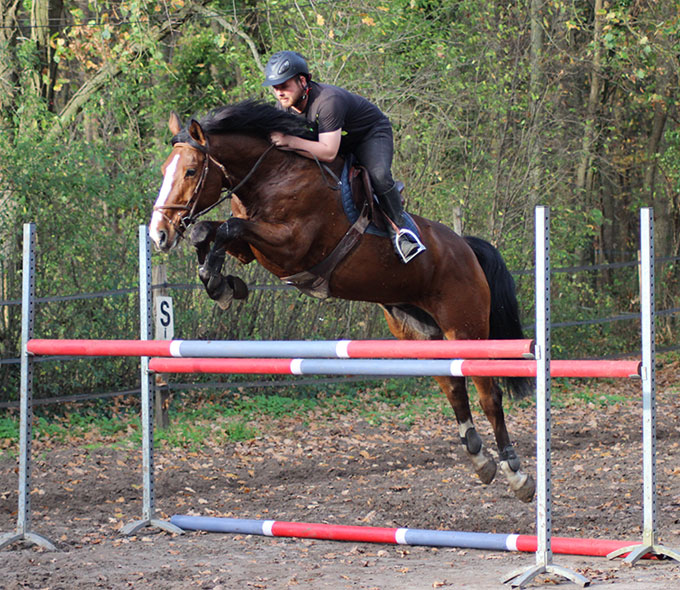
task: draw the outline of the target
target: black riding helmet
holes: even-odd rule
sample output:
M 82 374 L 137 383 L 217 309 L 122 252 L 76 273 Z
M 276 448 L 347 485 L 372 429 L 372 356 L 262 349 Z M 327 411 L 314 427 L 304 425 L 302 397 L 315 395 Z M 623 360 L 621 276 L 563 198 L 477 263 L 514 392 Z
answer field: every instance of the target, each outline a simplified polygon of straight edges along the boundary
M 261 86 L 274 86 L 282 83 L 297 75 L 303 74 L 308 76 L 309 72 L 306 60 L 299 53 L 292 51 L 280 51 L 271 56 L 265 68 L 265 80 Z

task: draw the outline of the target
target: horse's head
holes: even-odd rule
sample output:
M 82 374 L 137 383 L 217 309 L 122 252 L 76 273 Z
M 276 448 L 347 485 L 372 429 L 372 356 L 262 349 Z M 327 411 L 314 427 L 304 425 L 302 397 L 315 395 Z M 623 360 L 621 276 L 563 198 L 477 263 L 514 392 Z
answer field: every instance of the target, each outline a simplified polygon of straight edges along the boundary
M 185 231 L 196 219 L 201 212 L 217 201 L 225 174 L 224 168 L 208 154 L 208 140 L 200 124 L 196 120 L 192 120 L 184 131 L 178 116 L 172 112 L 169 121 L 169 127 L 173 134 L 173 149 L 162 167 L 163 181 L 154 208 L 149 227 L 150 237 L 161 251 L 167 251 L 175 246 Z
M 258 193 L 252 189 L 266 178 L 272 161 L 264 162 L 265 157 L 275 149 L 269 138 L 272 131 L 313 139 L 317 137 L 316 131 L 304 119 L 280 110 L 262 101 L 248 100 L 235 104 L 216 108 L 199 121 L 193 120 L 183 129 L 177 114 L 170 115 L 169 126 L 173 134 L 173 149 L 162 168 L 163 181 L 149 226 L 150 236 L 160 250 L 167 251 L 176 245 L 186 229 L 202 215 L 236 193 L 241 197 Z M 228 186 L 228 195 L 220 197 L 222 186 Z M 224 167 L 228 161 L 229 175 Z M 289 159 L 293 154 L 287 153 Z

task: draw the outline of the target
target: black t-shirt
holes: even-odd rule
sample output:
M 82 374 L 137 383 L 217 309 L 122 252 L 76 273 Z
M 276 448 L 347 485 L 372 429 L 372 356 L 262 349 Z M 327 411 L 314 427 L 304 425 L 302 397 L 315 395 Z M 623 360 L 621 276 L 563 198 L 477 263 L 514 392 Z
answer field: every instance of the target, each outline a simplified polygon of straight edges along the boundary
M 348 153 L 374 130 L 381 127 L 390 125 L 388 118 L 378 107 L 363 97 L 336 86 L 311 82 L 308 100 L 305 110 L 300 114 L 309 121 L 317 125 L 319 134 L 338 130 L 343 129 L 340 153 Z M 298 114 L 291 107 L 288 112 Z M 284 108 L 278 103 L 278 108 Z

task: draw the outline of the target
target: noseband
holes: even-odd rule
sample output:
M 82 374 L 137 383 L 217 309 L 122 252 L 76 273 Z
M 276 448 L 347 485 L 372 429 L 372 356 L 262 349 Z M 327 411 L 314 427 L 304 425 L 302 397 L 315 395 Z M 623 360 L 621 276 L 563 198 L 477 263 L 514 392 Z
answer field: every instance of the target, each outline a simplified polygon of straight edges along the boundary
M 186 230 L 201 217 L 231 197 L 250 179 L 265 157 L 275 146 L 271 144 L 262 154 L 245 177 L 235 187 L 226 189 L 226 193 L 214 203 L 201 211 L 196 211 L 200 194 L 203 188 L 211 162 L 219 168 L 226 181 L 231 181 L 230 177 L 224 166 L 213 156 L 208 151 L 208 147 L 194 142 L 176 142 L 172 147 L 189 147 L 204 154 L 204 159 L 200 177 L 188 202 L 184 205 L 168 205 L 154 206 L 154 211 L 160 211 L 163 216 L 175 229 L 181 238 Z M 164 210 L 185 211 L 189 213 L 182 217 L 178 223 L 165 214 Z

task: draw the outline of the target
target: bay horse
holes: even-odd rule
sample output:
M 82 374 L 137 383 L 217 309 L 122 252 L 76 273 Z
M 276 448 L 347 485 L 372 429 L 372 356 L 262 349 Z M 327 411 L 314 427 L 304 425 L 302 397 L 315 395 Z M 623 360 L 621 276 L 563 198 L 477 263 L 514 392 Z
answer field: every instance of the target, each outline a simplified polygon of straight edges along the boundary
M 481 238 L 461 237 L 441 223 L 412 215 L 427 250 L 405 265 L 394 252 L 390 240 L 375 233 L 364 233 L 336 263 L 330 273 L 316 273 L 352 229 L 341 204 L 337 181 L 344 163 L 341 157 L 328 166 L 289 151 L 275 149 L 268 138 L 272 130 L 309 137 L 313 132 L 302 118 L 281 111 L 262 101 L 247 101 L 215 109 L 199 121 L 192 119 L 184 128 L 174 112 L 169 119 L 173 148 L 162 167 L 163 181 L 150 222 L 150 236 L 160 251 L 171 251 L 189 227 L 200 265 L 198 273 L 209 295 L 226 308 L 232 297 L 245 298 L 248 289 L 240 279 L 220 274 L 226 253 L 245 263 L 255 260 L 276 276 L 313 295 L 379 303 L 393 335 L 400 339 L 455 339 L 522 338 L 514 281 L 497 249 Z M 501 467 L 518 499 L 530 503 L 536 490 L 533 478 L 522 471 L 506 427 L 502 403 L 502 390 L 493 378 L 473 376 L 481 406 L 494 432 Z M 463 447 L 483 484 L 492 482 L 497 469 L 495 460 L 485 451 L 472 419 L 465 377 L 434 377 L 454 410 Z M 232 216 L 226 221 L 199 221 L 200 216 L 224 200 L 223 189 L 231 199 Z M 512 394 L 519 397 L 531 393 L 530 381 L 522 378 L 505 379 Z

